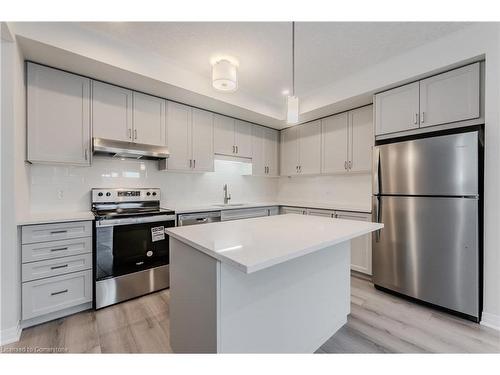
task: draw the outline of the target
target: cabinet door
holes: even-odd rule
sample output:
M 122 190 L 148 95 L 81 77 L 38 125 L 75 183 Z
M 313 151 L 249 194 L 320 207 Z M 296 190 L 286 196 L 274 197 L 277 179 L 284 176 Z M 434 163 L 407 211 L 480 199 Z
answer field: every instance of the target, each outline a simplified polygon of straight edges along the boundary
M 93 137 L 124 141 L 133 141 L 132 128 L 132 91 L 115 86 L 102 83 L 103 82 L 93 81 L 92 100 L 92 113 Z
M 329 117 L 321 120 L 322 126 L 321 138 L 322 140 L 322 164 L 321 173 L 346 173 L 348 170 L 348 128 L 349 114 L 347 112 Z
M 372 167 L 372 150 L 374 143 L 373 118 L 373 107 L 370 105 L 349 112 L 349 155 L 348 166 L 350 171 L 355 172 L 370 172 Z
M 310 174 L 319 174 L 321 171 L 321 121 L 320 120 L 305 124 L 299 126 L 299 174 L 303 175 Z
M 266 128 L 262 127 L 263 126 L 254 125 L 252 129 L 252 174 L 258 176 L 267 175 L 267 168 L 265 152 L 265 136 L 266 136 L 265 132 Z
M 236 155 L 240 157 L 245 157 L 249 158 L 252 157 L 252 124 L 239 120 L 235 120 L 235 137 Z
M 166 103 L 165 99 L 136 92 L 133 92 L 133 138 L 134 142 L 143 144 L 158 145 L 162 146 L 166 144 L 165 136 L 166 134 L 166 113 Z
M 171 170 L 190 170 L 192 165 L 191 142 L 191 107 L 172 102 L 168 102 L 167 107 L 167 143 L 170 156 L 167 161 L 168 169 Z
M 420 81 L 420 126 L 424 127 L 477 118 L 480 116 L 480 68 L 479 63 L 477 63 L 454 70 Z
M 213 147 L 214 125 L 213 113 L 193 108 L 192 111 L 192 149 L 193 169 L 199 171 L 214 171 L 214 156 Z
M 264 156 L 265 162 L 267 166 L 267 176 L 279 176 L 279 161 L 278 163 L 279 155 L 279 135 L 278 131 L 268 128 L 264 128 Z
M 375 130 L 376 135 L 380 135 L 414 129 L 419 127 L 418 123 L 419 103 L 419 82 L 414 83 L 403 86 L 375 95 L 375 121 L 376 125 Z
M 372 249 L 371 234 L 367 234 L 351 240 L 351 269 L 360 272 L 370 275 L 372 274 Z M 338 211 L 338 218 L 342 219 L 362 221 L 371 221 L 371 215 L 369 214 L 343 213 Z
M 27 159 L 32 162 L 42 162 L 65 163 L 79 165 L 90 165 L 90 149 L 91 145 L 90 134 L 90 79 L 35 64 L 29 63 L 27 67 L 27 134 L 28 142 Z
M 287 176 L 296 175 L 298 172 L 298 166 L 299 162 L 298 157 L 298 126 L 294 126 L 281 131 L 281 156 L 280 160 L 281 164 L 280 169 L 280 174 L 283 176 Z
M 218 115 L 214 115 L 214 153 L 218 154 L 235 156 L 235 123 L 234 119 L 224 116 Z

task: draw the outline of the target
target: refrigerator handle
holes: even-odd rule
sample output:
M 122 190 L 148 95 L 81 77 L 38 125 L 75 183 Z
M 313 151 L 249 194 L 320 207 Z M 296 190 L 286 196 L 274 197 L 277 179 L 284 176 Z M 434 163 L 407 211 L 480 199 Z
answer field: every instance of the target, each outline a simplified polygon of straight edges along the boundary
M 381 182 L 380 173 L 381 173 L 380 166 L 380 151 L 379 147 L 374 147 L 373 150 L 373 191 L 374 189 L 373 194 L 376 195 L 380 194 L 381 190 Z
M 378 223 L 382 222 L 381 221 L 381 217 L 380 213 L 381 207 L 381 198 L 380 196 L 376 196 L 374 197 L 375 207 L 375 221 Z M 378 242 L 379 242 L 380 238 L 380 229 L 376 231 L 375 232 L 375 241 Z

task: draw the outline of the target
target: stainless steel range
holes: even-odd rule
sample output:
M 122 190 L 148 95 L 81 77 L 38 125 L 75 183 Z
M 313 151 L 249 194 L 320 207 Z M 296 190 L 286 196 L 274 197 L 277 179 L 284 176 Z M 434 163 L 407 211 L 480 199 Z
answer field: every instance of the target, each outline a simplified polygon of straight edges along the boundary
M 112 189 L 92 189 L 92 210 L 95 216 L 95 237 L 94 250 L 95 274 L 94 307 L 97 309 L 159 290 L 169 287 L 169 243 L 165 228 L 175 226 L 175 211 L 160 208 L 160 189 L 152 188 L 114 188 Z

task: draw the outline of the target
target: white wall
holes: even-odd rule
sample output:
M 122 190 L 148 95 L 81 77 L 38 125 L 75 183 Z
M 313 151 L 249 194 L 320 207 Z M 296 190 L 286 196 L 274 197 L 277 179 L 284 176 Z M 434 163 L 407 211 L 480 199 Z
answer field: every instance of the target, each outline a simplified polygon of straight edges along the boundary
M 17 175 L 16 154 L 16 139 L 17 127 L 24 127 L 24 98 L 22 62 L 15 42 L 4 40 L 5 25 L 2 25 L 1 58 L 1 124 L 0 128 L 1 190 L 0 198 L 1 212 L 0 239 L 0 344 L 16 341 L 20 333 L 18 322 L 20 314 L 20 262 L 16 222 L 16 179 Z
M 279 181 L 278 192 L 278 201 L 290 204 L 294 202 L 300 204 L 311 203 L 309 204 L 319 203 L 328 204 L 335 207 L 367 210 L 371 210 L 371 197 L 372 191 L 371 178 L 371 174 L 353 174 L 349 175 L 340 175 L 322 176 L 306 177 L 302 176 L 294 177 L 281 177 Z
M 272 201 L 276 200 L 278 183 L 276 178 L 270 178 L 242 175 L 247 169 L 245 164 L 216 160 L 216 171 L 208 173 L 179 173 L 158 171 L 158 162 L 154 161 L 121 160 L 103 156 L 94 157 L 92 167 L 81 167 L 38 165 L 31 165 L 31 212 L 89 211 L 90 207 L 90 189 L 96 187 L 161 187 L 162 195 L 161 205 L 166 208 L 223 203 L 223 184 L 228 184 L 233 202 L 247 202 Z

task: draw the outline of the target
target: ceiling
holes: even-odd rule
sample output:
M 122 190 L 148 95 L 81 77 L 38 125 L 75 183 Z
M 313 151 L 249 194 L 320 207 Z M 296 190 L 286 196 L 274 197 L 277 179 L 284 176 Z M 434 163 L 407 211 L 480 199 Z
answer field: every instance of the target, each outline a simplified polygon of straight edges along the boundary
M 26 43 L 24 51 L 26 58 L 71 71 L 190 104 L 277 128 L 285 127 L 285 99 L 281 91 L 291 88 L 291 22 L 92 22 L 70 23 L 45 22 L 41 23 L 17 23 L 13 26 L 17 36 L 25 36 L 25 43 L 36 41 L 44 44 L 30 46 Z M 310 103 L 321 103 L 326 112 L 330 112 L 328 90 L 336 84 L 377 64 L 472 25 L 464 22 L 296 22 L 296 95 Z M 211 61 L 227 55 L 237 60 L 239 67 L 239 87 L 235 93 L 219 93 L 211 87 Z M 344 99 L 350 106 L 368 104 L 372 94 L 353 91 L 357 97 Z M 311 119 L 315 114 L 305 109 L 301 114 L 301 121 Z
M 219 56 L 232 56 L 239 62 L 239 89 L 276 105 L 283 104 L 282 90 L 291 87 L 291 24 L 280 22 L 174 22 L 154 23 L 101 22 L 97 23 L 81 23 L 82 27 L 109 37 L 127 41 L 210 80 L 211 70 L 210 61 Z M 296 26 L 296 94 L 306 95 L 355 72 L 463 28 L 471 24 L 456 22 L 311 22 L 306 23 L 298 22 Z

